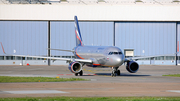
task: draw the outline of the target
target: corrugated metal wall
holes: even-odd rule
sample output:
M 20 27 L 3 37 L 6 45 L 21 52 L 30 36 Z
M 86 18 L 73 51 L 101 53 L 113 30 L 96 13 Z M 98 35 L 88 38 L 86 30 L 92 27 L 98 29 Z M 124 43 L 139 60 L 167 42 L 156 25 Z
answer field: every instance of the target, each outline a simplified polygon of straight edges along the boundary
M 134 55 L 137 56 L 146 56 L 168 54 L 174 54 L 176 51 L 176 23 L 174 22 L 115 22 L 115 45 L 119 47 L 123 50 L 126 49 L 134 49 Z
M 109 46 L 113 45 L 113 29 L 114 23 L 112 22 L 79 22 L 79 24 L 81 32 L 82 38 L 84 45 L 105 46 Z M 75 38 L 75 31 L 74 22 L 68 22 L 52 21 L 51 24 L 51 48 L 56 49 L 64 49 L 71 50 L 75 47 L 76 43 Z M 69 52 L 51 51 L 51 55 L 54 56 L 71 56 L 74 55 L 70 52 Z
M 0 21 L 0 42 L 2 42 L 6 53 L 11 54 L 29 55 L 47 55 L 47 30 L 48 30 L 47 26 L 47 22 L 45 21 Z M 4 55 L 3 51 L 0 51 L 0 55 L 2 56 Z
M 114 26 L 114 22 L 81 22 L 79 23 L 80 27 L 81 33 L 83 39 L 83 43 L 86 45 L 95 46 L 112 46 L 113 44 L 113 34 Z
M 113 39 L 115 34 L 115 45 L 122 49 L 122 50 L 127 49 L 134 49 L 134 56 L 144 56 L 168 54 L 174 54 L 176 51 L 176 32 L 178 36 L 178 41 L 180 41 L 180 22 L 176 23 L 177 22 L 79 22 L 79 23 L 84 45 L 105 46 L 112 46 L 114 41 Z M 4 46 L 5 51 L 9 54 L 32 55 L 47 55 L 48 41 L 48 21 L 0 21 L 0 42 L 2 42 Z M 76 44 L 75 41 L 75 30 L 73 21 L 50 21 L 51 41 L 51 48 L 59 49 L 63 49 L 70 50 L 74 48 Z M 70 52 L 51 51 L 51 56 L 72 56 L 74 55 Z M 154 62 L 154 64 L 174 64 L 171 60 L 175 60 L 173 58 L 169 58 L 169 60 L 165 62 L 160 59 Z M 150 60 L 140 60 L 141 64 L 150 64 Z M 44 60 L 40 60 L 42 61 L 37 63 L 32 62 L 32 64 L 44 65 L 48 64 L 41 62 Z M 58 63 L 51 63 L 55 65 L 65 64 L 65 62 L 61 62 L 55 61 Z M 7 63 L 11 60 L 4 62 L 3 57 L 1 57 L 1 63 Z M 3 51 L 0 51 L 0 56 L 3 56 L 4 56 Z M 18 60 L 15 62 L 19 63 Z M 31 59 L 27 61 L 32 61 Z M 180 56 L 180 53 L 177 54 Z M 33 60 L 36 61 L 38 60 Z
M 50 23 L 51 29 L 50 28 L 51 32 L 51 48 L 54 49 L 59 49 L 72 50 L 75 46 L 75 40 L 74 36 L 75 37 L 74 33 L 75 33 L 74 27 L 74 23 L 72 22 L 65 22 L 53 21 Z M 51 56 L 71 56 L 74 55 L 70 52 L 56 51 L 52 50 L 51 52 Z

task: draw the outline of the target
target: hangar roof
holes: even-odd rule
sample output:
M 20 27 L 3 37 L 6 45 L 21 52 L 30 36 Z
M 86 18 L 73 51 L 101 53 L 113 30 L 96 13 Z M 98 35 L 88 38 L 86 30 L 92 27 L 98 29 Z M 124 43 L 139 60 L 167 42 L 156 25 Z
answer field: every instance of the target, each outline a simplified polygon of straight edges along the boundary
M 0 20 L 56 20 L 69 21 L 73 20 L 75 14 L 76 15 L 77 15 L 79 20 L 84 21 L 180 21 L 180 4 L 179 0 L 58 0 L 51 0 L 45 1 L 40 3 L 34 4 L 31 1 L 31 4 L 18 4 L 16 3 L 14 4 L 4 0 L 1 1 L 5 1 L 4 2 L 0 4 Z M 15 0 L 13 1 L 17 1 L 19 0 Z
M 6 3 L 13 4 L 35 4 L 50 3 L 60 3 L 64 4 L 62 3 L 73 4 L 80 4 L 89 5 L 94 4 L 92 5 L 97 4 L 116 4 L 120 5 L 127 4 L 141 4 L 139 3 L 146 4 L 155 4 L 164 5 L 171 4 L 169 5 L 176 4 L 180 4 L 180 0 L 1 0 L 0 3 L 8 4 Z

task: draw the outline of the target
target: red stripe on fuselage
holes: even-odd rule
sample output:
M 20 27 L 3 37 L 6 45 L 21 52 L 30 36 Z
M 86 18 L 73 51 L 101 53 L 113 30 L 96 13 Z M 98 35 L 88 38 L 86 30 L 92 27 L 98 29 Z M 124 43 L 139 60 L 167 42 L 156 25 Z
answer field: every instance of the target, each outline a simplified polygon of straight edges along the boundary
M 75 53 L 80 59 L 85 59 L 83 58 L 77 54 L 77 48 L 78 48 L 77 46 Z
M 92 65 L 98 66 L 102 65 L 100 64 L 94 64 Z
M 76 54 L 79 58 L 83 59 L 85 58 L 80 57 L 76 52 Z

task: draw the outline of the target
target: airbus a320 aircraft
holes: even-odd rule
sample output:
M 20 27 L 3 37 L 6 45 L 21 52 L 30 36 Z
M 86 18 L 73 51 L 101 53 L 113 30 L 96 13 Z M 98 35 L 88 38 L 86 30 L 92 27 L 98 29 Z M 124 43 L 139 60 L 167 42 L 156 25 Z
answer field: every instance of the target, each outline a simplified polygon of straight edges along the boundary
M 69 62 L 69 67 L 68 65 L 69 70 L 77 76 L 79 74 L 81 77 L 83 74 L 82 67 L 85 65 L 92 67 L 111 67 L 112 69 L 111 77 L 112 76 L 120 75 L 120 70 L 118 70 L 119 66 L 120 66 L 124 63 L 127 62 L 126 67 L 127 71 L 128 71 L 131 73 L 135 73 L 138 71 L 139 67 L 139 65 L 134 61 L 132 60 L 137 60 L 141 58 L 149 58 L 147 57 L 139 57 L 125 58 L 125 57 L 121 49 L 117 47 L 113 46 L 84 46 L 83 43 L 82 39 L 78 22 L 77 16 L 74 17 L 75 23 L 75 28 L 76 44 L 76 48 L 75 46 L 73 50 L 52 49 L 49 50 L 53 50 L 64 51 L 73 52 L 76 58 L 75 59 L 69 58 L 62 58 L 50 57 L 34 56 L 16 55 L 11 55 L 14 56 L 29 57 L 40 58 L 44 58 L 58 60 L 63 60 Z M 6 54 L 3 47 L 2 42 L 1 44 L 2 48 L 4 53 Z M 148 56 L 151 57 L 156 57 L 154 56 Z

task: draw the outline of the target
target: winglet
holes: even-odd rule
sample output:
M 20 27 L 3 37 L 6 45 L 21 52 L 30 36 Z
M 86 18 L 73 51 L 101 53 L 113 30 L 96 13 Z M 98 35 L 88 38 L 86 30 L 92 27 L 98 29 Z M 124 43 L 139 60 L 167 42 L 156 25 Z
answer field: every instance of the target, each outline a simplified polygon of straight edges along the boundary
M 77 16 L 74 16 L 75 23 L 75 27 L 76 41 L 76 46 L 82 46 L 83 45 L 81 35 L 79 26 Z
M 4 50 L 4 46 L 3 48 L 2 42 L 0 42 L 1 44 L 2 49 L 4 54 L 6 54 Z

